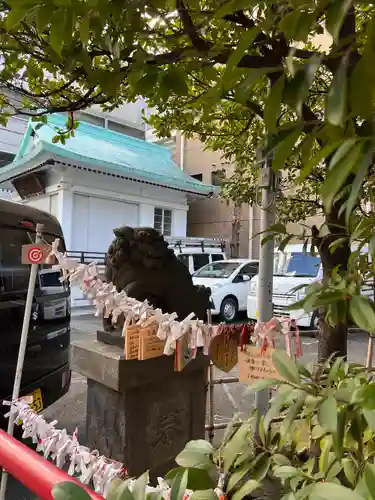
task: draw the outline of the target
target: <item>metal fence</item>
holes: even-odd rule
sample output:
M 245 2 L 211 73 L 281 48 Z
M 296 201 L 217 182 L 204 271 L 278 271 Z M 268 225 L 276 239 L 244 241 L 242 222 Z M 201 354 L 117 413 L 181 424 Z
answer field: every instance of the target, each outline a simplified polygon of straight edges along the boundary
M 99 265 L 104 265 L 105 261 L 106 253 L 102 252 L 75 251 L 67 251 L 67 256 L 72 259 L 77 260 L 82 264 L 89 264 L 93 262 L 94 262 Z

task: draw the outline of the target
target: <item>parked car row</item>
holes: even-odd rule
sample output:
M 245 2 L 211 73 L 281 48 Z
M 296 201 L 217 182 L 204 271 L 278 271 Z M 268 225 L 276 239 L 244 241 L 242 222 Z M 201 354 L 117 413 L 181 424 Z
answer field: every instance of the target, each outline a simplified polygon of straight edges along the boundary
M 240 311 L 247 311 L 247 318 L 257 320 L 257 293 L 259 264 L 258 260 L 240 259 L 224 259 L 217 262 L 211 262 L 193 273 L 193 284 L 209 286 L 212 291 L 213 315 L 218 315 L 222 321 L 229 322 L 234 321 Z M 317 328 L 318 316 L 317 312 L 308 313 L 303 310 L 290 311 L 289 306 L 303 298 L 305 293 L 304 288 L 294 293 L 293 288 L 303 284 L 307 286 L 314 281 L 320 279 L 321 271 L 321 262 L 319 256 L 313 256 L 305 252 L 302 245 L 296 245 L 290 244 L 281 252 L 276 249 L 274 260 L 273 305 L 274 315 L 279 316 L 286 316 L 290 315 L 295 318 L 299 326 L 313 329 Z
M 218 262 L 211 262 L 193 273 L 193 280 L 195 284 L 208 286 L 212 289 L 213 315 L 219 315 L 222 321 L 230 322 L 235 320 L 239 311 L 247 311 L 247 318 L 256 320 L 258 316 L 257 294 L 259 262 L 255 260 L 243 259 L 224 259 Z M 306 288 L 314 282 L 322 279 L 322 265 L 319 255 L 312 255 L 305 251 L 302 244 L 289 244 L 281 251 L 276 249 L 274 256 L 273 294 L 272 296 L 274 316 L 291 317 L 296 320 L 297 325 L 312 330 L 317 330 L 319 319 L 318 311 L 307 312 L 302 309 L 291 310 L 290 306 L 306 297 Z M 362 287 L 362 294 L 373 298 L 374 290 L 372 285 Z

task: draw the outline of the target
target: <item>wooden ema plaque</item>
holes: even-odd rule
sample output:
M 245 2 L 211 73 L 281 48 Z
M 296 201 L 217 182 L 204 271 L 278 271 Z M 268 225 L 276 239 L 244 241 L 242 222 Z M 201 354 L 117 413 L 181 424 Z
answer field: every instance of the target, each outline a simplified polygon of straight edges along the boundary
M 227 373 L 231 371 L 236 365 L 238 361 L 238 334 L 234 331 L 220 331 L 220 326 L 218 332 L 218 333 L 211 341 L 209 348 L 209 356 L 214 365 L 221 370 Z
M 275 349 L 271 348 L 267 348 L 263 353 L 261 347 L 259 347 L 248 345 L 244 345 L 241 351 L 241 347 L 238 348 L 239 379 L 242 382 L 250 384 L 261 379 L 271 379 L 282 380 L 282 379 L 275 367 L 272 360 L 272 355 Z
M 174 369 L 179 372 L 182 371 L 193 358 L 193 350 L 190 348 L 189 343 L 191 332 L 189 331 L 182 337 L 176 341 L 175 360 Z
M 125 341 L 124 354 L 126 360 L 131 360 L 138 359 L 139 354 L 140 338 L 140 325 L 130 325 L 126 328 L 125 333 Z
M 157 337 L 158 325 L 153 323 L 152 325 L 145 327 L 139 329 L 139 350 L 138 359 L 143 360 L 150 359 L 162 356 L 163 354 L 165 344 L 165 340 L 161 340 Z

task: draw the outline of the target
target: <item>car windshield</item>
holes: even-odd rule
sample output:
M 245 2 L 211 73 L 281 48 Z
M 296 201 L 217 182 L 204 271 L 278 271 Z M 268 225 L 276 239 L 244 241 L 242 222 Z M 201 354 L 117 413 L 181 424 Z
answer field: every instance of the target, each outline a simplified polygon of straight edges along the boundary
M 61 273 L 60 271 L 56 271 L 44 272 L 42 271 L 39 273 L 40 285 L 42 288 L 49 287 L 64 287 L 63 283 L 60 281 Z
M 235 262 L 218 261 L 218 262 L 211 263 L 206 265 L 197 271 L 193 275 L 194 277 L 205 278 L 223 278 L 221 279 L 229 278 L 233 272 L 237 269 L 240 264 L 241 263 Z
M 317 277 L 321 261 L 319 257 L 313 256 L 309 254 L 305 254 L 302 252 L 293 252 L 289 253 L 279 252 L 275 254 L 274 263 L 274 275 L 279 276 L 313 277 Z

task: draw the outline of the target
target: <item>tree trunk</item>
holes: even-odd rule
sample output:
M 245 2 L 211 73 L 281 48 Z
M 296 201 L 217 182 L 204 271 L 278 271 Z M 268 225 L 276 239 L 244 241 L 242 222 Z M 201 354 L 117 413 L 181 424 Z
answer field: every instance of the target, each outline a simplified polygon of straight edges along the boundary
M 235 204 L 233 208 L 232 224 L 231 247 L 231 258 L 238 258 L 239 256 L 240 237 L 241 215 L 241 207 Z
M 323 267 L 323 277 L 324 281 L 328 281 L 332 274 L 333 269 L 339 266 L 341 272 L 345 273 L 348 267 L 348 263 L 351 252 L 349 238 L 332 252 L 330 246 L 337 238 L 342 237 L 345 230 L 345 221 L 344 210 L 342 215 L 338 215 L 342 204 L 337 203 L 332 209 L 330 213 L 325 216 L 325 222 L 329 230 L 329 234 L 323 237 L 319 236 L 319 230 L 314 226 L 312 230 L 313 238 L 313 243 L 319 250 L 320 255 Z M 319 332 L 318 361 L 320 362 L 326 360 L 333 355 L 347 357 L 347 332 L 348 326 L 347 322 L 339 324 L 333 327 L 329 326 L 324 319 L 324 311 L 321 312 Z

